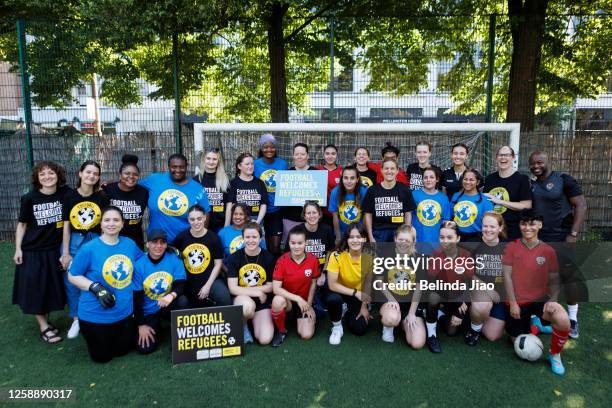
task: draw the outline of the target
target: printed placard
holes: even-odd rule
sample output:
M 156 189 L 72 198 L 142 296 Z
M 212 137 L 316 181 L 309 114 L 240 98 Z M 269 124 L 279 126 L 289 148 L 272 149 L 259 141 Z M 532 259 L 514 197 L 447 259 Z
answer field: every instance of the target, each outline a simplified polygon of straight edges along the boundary
M 302 207 L 306 201 L 312 200 L 318 202 L 320 206 L 327 206 L 327 170 L 284 170 L 277 173 L 277 183 L 274 204 L 276 206 L 297 206 Z

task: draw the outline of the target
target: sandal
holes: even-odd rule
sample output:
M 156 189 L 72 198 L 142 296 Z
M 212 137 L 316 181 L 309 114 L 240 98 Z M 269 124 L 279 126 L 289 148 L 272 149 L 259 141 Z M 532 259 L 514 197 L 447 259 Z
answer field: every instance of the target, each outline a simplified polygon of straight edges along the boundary
M 48 322 L 48 327 L 55 333 L 53 334 L 58 334 L 59 332 L 59 331 L 56 327 L 49 323 Z
M 55 344 L 61 342 L 63 339 L 54 332 L 54 328 L 50 325 L 49 327 L 40 333 L 41 340 L 46 343 L 51 344 Z

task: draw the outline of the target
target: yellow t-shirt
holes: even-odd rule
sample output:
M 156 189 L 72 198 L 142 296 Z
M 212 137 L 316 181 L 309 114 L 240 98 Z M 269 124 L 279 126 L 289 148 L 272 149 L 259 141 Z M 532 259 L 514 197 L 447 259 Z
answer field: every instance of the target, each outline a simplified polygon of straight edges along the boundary
M 326 269 L 328 273 L 338 274 L 338 282 L 347 288 L 361 290 L 362 286 L 362 265 L 366 266 L 371 263 L 371 257 L 363 253 L 359 260 L 354 260 L 347 251 L 340 252 L 334 251 L 330 255 L 327 267 Z M 369 271 L 363 271 L 366 275 Z

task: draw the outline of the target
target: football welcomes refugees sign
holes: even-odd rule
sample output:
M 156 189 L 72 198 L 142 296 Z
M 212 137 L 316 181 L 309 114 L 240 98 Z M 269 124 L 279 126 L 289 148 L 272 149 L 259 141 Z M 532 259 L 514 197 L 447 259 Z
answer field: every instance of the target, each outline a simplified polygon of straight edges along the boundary
M 317 201 L 319 205 L 323 207 L 327 205 L 327 170 L 283 170 L 277 172 L 277 181 L 274 204 L 276 206 L 303 206 L 306 200 Z
M 221 306 L 213 307 L 171 311 L 172 358 L 173 364 L 239 356 L 243 354 L 243 321 L 242 306 Z

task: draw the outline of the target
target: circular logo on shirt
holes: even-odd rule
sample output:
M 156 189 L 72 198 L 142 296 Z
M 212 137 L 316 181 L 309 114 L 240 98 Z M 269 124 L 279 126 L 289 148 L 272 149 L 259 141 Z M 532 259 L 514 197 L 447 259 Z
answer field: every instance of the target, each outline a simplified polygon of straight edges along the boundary
M 238 235 L 230 242 L 229 249 L 230 254 L 232 254 L 238 250 L 242 249 L 244 246 L 244 241 L 242 235 Z
M 396 284 L 397 286 L 390 291 L 400 296 L 406 296 L 410 291 L 410 283 L 414 284 L 416 281 L 416 275 L 414 271 L 410 268 L 403 270 L 393 268 L 387 271 L 387 282 Z
M 261 266 L 255 263 L 249 263 L 239 268 L 239 285 L 243 287 L 249 287 L 262 286 L 266 281 L 267 276 L 265 269 Z
M 540 256 L 536 258 L 536 263 L 541 266 L 542 265 L 544 264 L 546 260 L 545 257 Z
M 554 187 L 554 183 L 550 182 L 546 184 L 546 189 L 548 190 L 552 190 Z
M 374 184 L 372 180 L 369 177 L 362 175 L 360 176 L 362 185 L 369 188 L 370 187 Z
M 182 192 L 178 190 L 174 189 L 168 189 L 161 194 L 158 199 L 158 207 L 161 212 L 167 215 L 174 216 L 181 216 L 187 211 L 188 207 L 188 199 L 186 195 Z
M 489 191 L 489 194 L 493 195 L 495 198 L 500 199 L 505 201 L 509 201 L 509 194 L 507 190 L 503 187 L 496 187 Z M 494 211 L 499 214 L 503 214 L 508 209 L 504 206 L 498 205 L 496 204 L 494 207 Z
M 440 221 L 441 217 L 441 207 L 439 203 L 434 200 L 427 199 L 422 201 L 418 204 L 416 212 L 418 220 L 425 226 L 431 226 L 435 225 Z
M 159 271 L 150 275 L 144 280 L 143 284 L 143 288 L 145 293 L 149 298 L 153 300 L 157 300 L 162 297 L 169 293 L 173 279 L 172 275 L 165 271 Z
M 211 259 L 210 251 L 205 245 L 197 243 L 189 245 L 183 250 L 183 254 L 184 262 L 186 269 L 192 274 L 199 274 L 205 271 L 208 266 L 209 266 Z
M 473 224 L 476 219 L 478 214 L 478 210 L 475 204 L 470 201 L 459 201 L 454 207 L 454 220 L 459 227 L 468 227 Z
M 268 192 L 275 192 L 276 188 L 276 182 L 277 170 L 275 169 L 269 169 L 265 171 L 260 175 L 260 178 L 264 183 Z
M 102 272 L 102 276 L 107 283 L 114 288 L 118 289 L 122 289 L 130 285 L 132 281 L 133 268 L 130 258 L 124 255 L 114 255 L 108 258 L 107 258 L 103 265 Z
M 101 219 L 101 212 L 100 208 L 95 202 L 85 201 L 74 206 L 70 212 L 70 222 L 75 229 L 82 230 L 88 230 L 98 225 Z
M 355 204 L 354 200 L 347 200 L 340 205 L 338 211 L 339 216 L 341 221 L 345 224 L 350 224 L 360 220 L 361 216 L 360 210 Z

